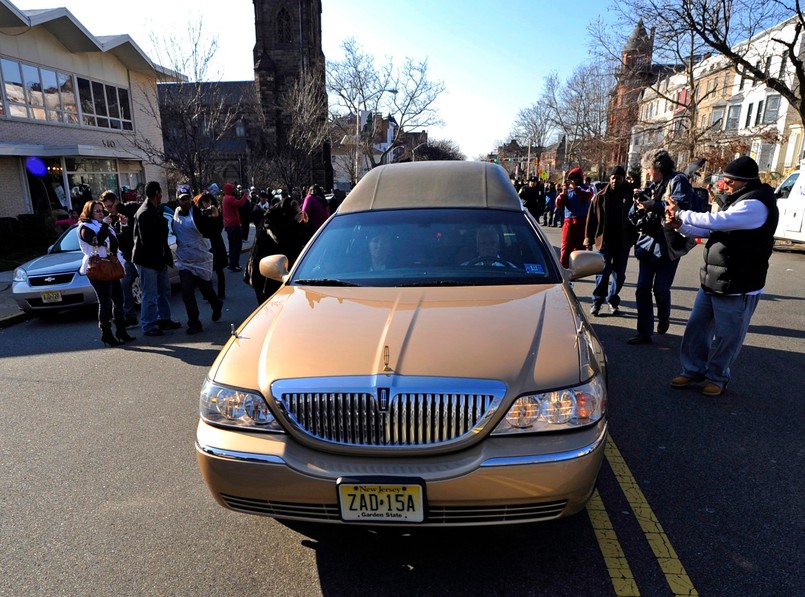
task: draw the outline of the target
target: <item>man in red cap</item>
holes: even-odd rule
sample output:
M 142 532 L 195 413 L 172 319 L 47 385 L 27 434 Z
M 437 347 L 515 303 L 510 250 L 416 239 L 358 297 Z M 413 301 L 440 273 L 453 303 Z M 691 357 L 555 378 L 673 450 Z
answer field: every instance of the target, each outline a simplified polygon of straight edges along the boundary
M 584 176 L 581 168 L 573 168 L 568 172 L 566 181 L 562 186 L 562 190 L 556 200 L 556 207 L 564 210 L 565 217 L 562 232 L 562 239 L 560 257 L 560 261 L 563 267 L 568 268 L 571 251 L 584 249 L 586 220 L 590 204 L 594 194 L 592 190 L 587 189 L 583 185 Z

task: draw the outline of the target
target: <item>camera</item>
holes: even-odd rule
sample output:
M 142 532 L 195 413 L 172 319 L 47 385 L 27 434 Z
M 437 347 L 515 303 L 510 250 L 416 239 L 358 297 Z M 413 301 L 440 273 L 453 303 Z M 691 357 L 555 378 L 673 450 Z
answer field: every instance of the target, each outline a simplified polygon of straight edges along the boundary
M 648 201 L 652 200 L 652 192 L 648 189 L 643 188 L 635 190 L 634 201 L 637 202 L 644 203 Z
M 206 207 L 202 207 L 201 209 L 201 213 L 206 216 L 207 216 L 211 215 L 212 211 L 212 207 L 210 206 Z

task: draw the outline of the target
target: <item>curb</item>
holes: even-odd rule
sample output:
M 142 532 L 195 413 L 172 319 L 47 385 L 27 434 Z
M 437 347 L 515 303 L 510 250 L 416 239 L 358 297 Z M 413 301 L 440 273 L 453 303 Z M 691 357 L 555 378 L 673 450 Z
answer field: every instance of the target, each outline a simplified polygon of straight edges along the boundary
M 19 311 L 21 312 L 8 315 L 0 316 L 0 329 L 8 327 L 27 320 L 33 316 L 23 311 Z

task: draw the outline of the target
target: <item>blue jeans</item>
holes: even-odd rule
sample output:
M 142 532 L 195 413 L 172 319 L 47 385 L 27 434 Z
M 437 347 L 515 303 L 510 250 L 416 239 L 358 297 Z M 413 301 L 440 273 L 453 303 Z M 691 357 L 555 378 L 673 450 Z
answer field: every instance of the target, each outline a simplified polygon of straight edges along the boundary
M 711 294 L 699 289 L 690 317 L 685 329 L 680 349 L 680 358 L 682 366 L 682 374 L 689 377 L 702 376 L 723 388 L 730 379 L 730 366 L 738 356 L 746 335 L 753 314 L 760 298 L 760 294 L 729 296 Z
M 124 261 L 125 277 L 120 281 L 123 294 L 123 310 L 126 317 L 133 317 L 137 315 L 136 309 L 137 309 L 132 290 L 132 286 L 138 275 L 136 267 L 132 262 Z
M 232 269 L 239 267 L 239 261 L 242 248 L 243 239 L 241 226 L 235 227 L 226 227 L 225 230 L 227 235 L 227 239 L 229 247 L 229 268 Z
M 140 322 L 143 331 L 147 332 L 158 329 L 158 320 L 171 320 L 170 301 L 170 293 L 171 289 L 169 275 L 167 266 L 160 270 L 137 265 L 136 268 L 141 280 L 142 293 Z
M 596 276 L 596 285 L 593 291 L 593 297 L 595 304 L 600 305 L 605 302 L 617 308 L 621 300 L 619 294 L 625 282 L 625 277 L 630 249 L 613 249 L 603 246 L 598 252 L 604 257 L 605 269 L 601 274 Z
M 670 319 L 671 305 L 671 288 L 679 262 L 679 260 L 671 260 L 664 256 L 658 260 L 653 262 L 646 259 L 639 260 L 639 270 L 636 290 L 637 318 L 637 331 L 640 336 L 651 337 L 654 333 L 654 309 L 652 298 L 653 294 L 657 307 L 657 318 L 661 321 L 666 321 Z

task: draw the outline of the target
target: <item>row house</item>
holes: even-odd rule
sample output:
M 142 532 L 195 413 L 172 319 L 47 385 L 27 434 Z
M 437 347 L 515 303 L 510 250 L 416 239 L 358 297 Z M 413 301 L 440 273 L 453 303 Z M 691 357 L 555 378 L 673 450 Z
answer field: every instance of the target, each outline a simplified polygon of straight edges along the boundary
M 139 108 L 156 102 L 156 80 L 179 76 L 153 63 L 128 35 L 94 37 L 66 8 L 21 10 L 8 0 L 0 0 L 0 185 L 4 190 L 0 205 L 0 219 L 34 215 L 44 218 L 72 207 L 80 207 L 87 198 L 97 198 L 102 191 L 109 189 L 119 193 L 140 188 L 148 180 L 166 181 L 164 169 L 149 162 L 132 141 L 138 136 L 159 147 L 162 143 L 159 121 Z
M 765 179 L 777 180 L 796 168 L 803 157 L 803 128 L 798 115 L 779 94 L 762 83 L 737 73 L 734 67 L 722 56 L 714 55 L 697 62 L 693 69 L 694 89 L 690 92 L 690 80 L 687 69 L 661 78 L 652 86 L 644 90 L 640 99 L 638 124 L 633 127 L 629 151 L 629 169 L 639 169 L 640 156 L 650 150 L 665 148 L 675 156 L 680 169 L 690 160 L 705 157 L 708 161 L 703 173 L 719 171 L 728 162 L 738 155 L 749 155 L 758 162 Z M 784 78 L 790 86 L 794 84 L 793 69 L 772 39 L 790 38 L 794 33 L 795 20 L 791 19 L 762 33 L 738 48 L 746 55 L 749 61 L 768 74 Z

